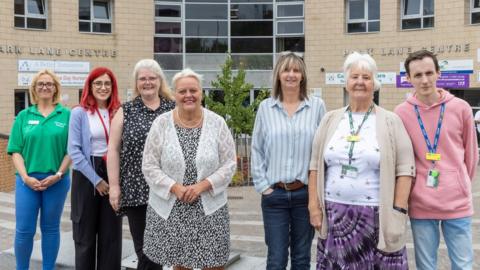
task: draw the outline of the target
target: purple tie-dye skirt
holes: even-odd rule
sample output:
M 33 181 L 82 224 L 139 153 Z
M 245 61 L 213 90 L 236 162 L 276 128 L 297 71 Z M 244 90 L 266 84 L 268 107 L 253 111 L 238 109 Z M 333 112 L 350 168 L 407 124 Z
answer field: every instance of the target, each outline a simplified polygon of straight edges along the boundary
M 374 270 L 378 269 L 393 270 L 401 270 L 408 269 L 408 264 L 406 251 L 405 247 L 398 252 L 388 253 L 381 251 L 376 248 L 378 242 L 379 222 L 379 214 L 378 207 L 372 206 L 351 205 L 331 202 L 326 201 L 326 210 L 328 222 L 328 229 L 327 240 L 319 239 L 317 249 L 318 253 L 317 260 L 317 270 L 329 269 L 362 270 Z

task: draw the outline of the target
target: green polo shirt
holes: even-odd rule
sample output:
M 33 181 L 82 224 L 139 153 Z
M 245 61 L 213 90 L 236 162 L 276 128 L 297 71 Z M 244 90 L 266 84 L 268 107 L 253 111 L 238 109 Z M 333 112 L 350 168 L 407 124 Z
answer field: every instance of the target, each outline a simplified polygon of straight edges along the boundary
M 36 104 L 25 109 L 18 114 L 14 122 L 10 135 L 7 150 L 8 154 L 17 153 L 21 154 L 25 162 L 27 173 L 53 173 L 57 172 L 65 155 L 67 155 L 67 146 L 70 110 L 58 104 L 57 104 L 53 112 L 45 118 L 39 111 Z

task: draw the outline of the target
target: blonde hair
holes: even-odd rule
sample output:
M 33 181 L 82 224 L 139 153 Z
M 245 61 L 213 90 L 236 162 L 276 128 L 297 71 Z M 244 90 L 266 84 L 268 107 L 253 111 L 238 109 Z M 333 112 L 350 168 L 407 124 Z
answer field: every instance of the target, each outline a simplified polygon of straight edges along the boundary
M 135 66 L 133 71 L 134 83 L 135 87 L 134 92 L 135 96 L 139 96 L 140 94 L 138 90 L 137 84 L 138 74 L 141 69 L 145 69 L 150 71 L 156 74 L 160 78 L 160 83 L 159 96 L 163 97 L 169 100 L 174 100 L 172 93 L 162 69 L 158 63 L 158 62 L 152 59 L 143 59 L 138 61 Z
M 61 99 L 61 86 L 59 78 L 55 75 L 55 73 L 47 69 L 43 69 L 38 72 L 32 79 L 32 81 L 29 88 L 29 92 L 30 100 L 32 104 L 37 104 L 38 102 L 38 96 L 36 90 L 36 85 L 41 75 L 47 75 L 51 77 L 53 81 L 55 88 L 55 90 L 52 101 L 53 104 L 57 104 L 60 103 Z
M 273 73 L 273 80 L 272 97 L 276 99 L 283 100 L 283 96 L 281 86 L 280 77 L 280 73 L 289 69 L 293 67 L 297 66 L 302 76 L 302 79 L 300 83 L 300 100 L 308 99 L 307 85 L 307 81 L 306 66 L 304 61 L 302 57 L 298 53 L 286 51 L 281 54 L 276 63 Z

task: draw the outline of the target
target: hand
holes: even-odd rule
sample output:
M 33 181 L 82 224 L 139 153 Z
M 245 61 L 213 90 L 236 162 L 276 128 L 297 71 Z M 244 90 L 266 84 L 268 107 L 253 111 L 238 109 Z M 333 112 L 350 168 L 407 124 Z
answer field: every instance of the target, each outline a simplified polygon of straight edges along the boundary
M 108 195 L 109 187 L 108 183 L 104 180 L 103 179 L 96 185 L 96 189 L 101 196 L 105 196 Z
M 186 187 L 186 191 L 184 197 L 184 201 L 188 203 L 192 203 L 197 200 L 201 193 L 205 191 L 205 190 L 201 182 L 193 185 L 191 185 Z
M 318 231 L 320 231 L 321 228 L 323 215 L 321 210 L 317 208 L 316 210 L 310 211 L 309 212 L 310 220 L 310 224 Z
M 171 189 L 171 192 L 174 193 L 178 200 L 183 201 L 184 201 L 184 196 L 187 189 L 186 188 L 186 187 L 180 184 L 177 183 L 173 185 Z
M 41 181 L 41 185 L 46 189 L 52 185 L 58 182 L 61 178 L 59 175 L 50 175 Z
M 120 188 L 117 184 L 116 186 L 109 186 L 109 201 L 114 211 L 118 211 L 120 207 L 120 199 L 121 195 Z
M 262 192 L 262 195 L 267 195 L 271 194 L 274 190 L 272 188 L 268 188 L 268 189 Z
M 36 191 L 42 191 L 46 189 L 46 187 L 43 187 L 41 181 L 33 177 L 28 176 L 24 178 L 23 179 L 24 183 L 32 189 Z

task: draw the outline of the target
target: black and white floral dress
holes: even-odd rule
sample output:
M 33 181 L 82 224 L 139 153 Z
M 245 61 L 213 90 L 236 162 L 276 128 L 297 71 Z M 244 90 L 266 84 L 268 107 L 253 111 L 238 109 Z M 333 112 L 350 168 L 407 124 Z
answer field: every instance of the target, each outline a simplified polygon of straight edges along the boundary
M 206 268 L 224 266 L 228 260 L 230 249 L 228 208 L 226 204 L 211 215 L 205 215 L 200 198 L 191 204 L 176 200 L 168 219 L 162 219 L 149 204 L 147 210 L 147 221 L 144 239 L 144 253 L 155 263 L 171 266 L 181 266 L 191 268 Z M 196 155 L 201 133 L 201 128 L 185 128 L 175 125 L 178 137 L 182 150 L 186 166 L 183 185 L 194 185 L 197 181 L 197 170 L 195 164 Z
M 121 151 L 120 168 L 120 181 L 121 193 L 120 210 L 117 214 L 124 214 L 124 207 L 132 207 L 144 205 L 148 204 L 149 187 L 145 180 L 142 170 L 142 156 L 146 138 L 153 122 L 160 114 L 172 110 L 175 106 L 175 102 L 164 98 L 160 96 L 160 105 L 157 109 L 153 110 L 147 107 L 143 102 L 140 95 L 133 100 L 125 103 L 122 106 L 124 116 L 123 127 Z

